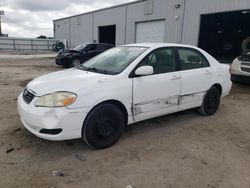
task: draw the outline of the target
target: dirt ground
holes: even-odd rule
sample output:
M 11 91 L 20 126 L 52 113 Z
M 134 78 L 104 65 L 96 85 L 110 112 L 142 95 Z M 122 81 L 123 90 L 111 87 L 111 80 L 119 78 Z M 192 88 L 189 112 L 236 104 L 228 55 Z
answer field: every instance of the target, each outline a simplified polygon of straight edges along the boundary
M 0 187 L 44 187 L 53 188 L 57 187 L 112 188 L 124 188 L 128 187 L 139 188 L 250 188 L 250 85 L 234 84 L 231 95 L 223 99 L 219 110 L 214 116 L 208 117 L 200 116 L 195 110 L 191 110 L 161 117 L 135 124 L 132 128 L 127 129 L 118 143 L 109 149 L 97 151 L 91 149 L 80 140 L 53 142 L 40 139 L 25 130 L 20 121 L 17 111 L 17 97 L 28 81 L 42 74 L 62 69 L 54 64 L 53 59 L 39 59 L 35 60 L 0 60 L 0 113 Z M 60 171 L 64 176 L 53 176 L 52 171 Z

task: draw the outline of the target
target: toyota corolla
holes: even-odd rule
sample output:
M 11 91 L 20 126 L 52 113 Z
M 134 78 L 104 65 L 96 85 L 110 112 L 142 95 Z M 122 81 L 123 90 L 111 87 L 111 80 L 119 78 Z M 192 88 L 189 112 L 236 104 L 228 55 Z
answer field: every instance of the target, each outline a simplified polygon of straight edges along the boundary
M 18 108 L 22 123 L 29 131 L 39 137 L 49 140 L 62 140 L 82 138 L 91 148 L 100 149 L 110 147 L 118 141 L 123 132 L 124 126 L 144 120 L 176 112 L 194 108 L 198 109 L 200 113 L 207 116 L 212 115 L 216 112 L 219 106 L 221 98 L 229 94 L 231 87 L 229 65 L 221 64 L 210 55 L 201 49 L 192 46 L 175 44 L 136 44 L 120 46 L 109 50 L 95 57 L 78 67 L 52 73 L 39 77 L 28 83 L 24 90 L 18 98 Z

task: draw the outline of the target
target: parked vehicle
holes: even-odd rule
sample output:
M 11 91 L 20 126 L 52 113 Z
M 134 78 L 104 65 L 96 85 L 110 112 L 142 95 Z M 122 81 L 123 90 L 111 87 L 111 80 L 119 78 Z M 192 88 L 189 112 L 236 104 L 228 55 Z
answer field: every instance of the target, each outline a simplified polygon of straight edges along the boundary
M 64 66 L 66 68 L 75 67 L 73 66 L 78 66 L 91 58 L 113 47 L 115 47 L 114 46 L 110 44 L 106 44 L 100 43 L 98 44 L 95 43 L 91 44 L 82 44 L 72 49 L 66 49 L 59 52 L 55 59 L 56 64 Z
M 232 81 L 236 81 L 241 82 L 250 83 L 250 53 L 246 53 L 241 56 L 237 57 L 233 62 L 231 68 L 231 77 Z
M 243 55 L 240 56 L 235 59 L 232 64 L 231 68 L 231 72 L 232 76 L 231 77 L 232 81 L 237 81 L 241 82 L 250 83 L 250 36 L 243 41 L 242 46 Z
M 151 44 L 136 44 L 126 45 L 111 49 L 89 60 L 79 67 L 52 73 L 39 77 L 30 82 L 18 98 L 18 108 L 22 123 L 31 132 L 39 137 L 50 140 L 61 140 L 81 138 L 90 146 L 96 149 L 106 148 L 116 143 L 119 139 L 126 125 L 141 121 L 147 119 L 193 108 L 198 108 L 201 114 L 206 116 L 213 115 L 217 110 L 219 106 L 221 98 L 229 94 L 232 84 L 230 78 L 229 66 L 220 63 L 207 53 L 199 48 L 186 45 L 172 44 Z

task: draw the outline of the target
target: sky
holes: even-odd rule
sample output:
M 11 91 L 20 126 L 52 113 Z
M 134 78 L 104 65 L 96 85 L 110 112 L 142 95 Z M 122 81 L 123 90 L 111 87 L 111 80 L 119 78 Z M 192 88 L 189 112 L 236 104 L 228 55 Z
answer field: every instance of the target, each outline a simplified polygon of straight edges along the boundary
M 2 33 L 7 34 L 11 37 L 29 37 L 36 38 L 37 36 L 44 35 L 48 37 L 53 37 L 53 20 L 86 12 L 115 5 L 129 2 L 134 0 L 0 0 L 0 10 L 4 10 L 5 15 L 1 17 L 2 23 Z

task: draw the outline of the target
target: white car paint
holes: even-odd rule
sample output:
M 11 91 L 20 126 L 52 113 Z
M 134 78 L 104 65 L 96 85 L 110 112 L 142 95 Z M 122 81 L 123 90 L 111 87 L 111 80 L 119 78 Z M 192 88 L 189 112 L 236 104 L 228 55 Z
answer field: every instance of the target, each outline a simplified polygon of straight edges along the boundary
M 18 110 L 23 124 L 28 130 L 39 137 L 50 140 L 61 140 L 81 138 L 83 123 L 88 113 L 97 105 L 105 101 L 112 100 L 118 101 L 125 106 L 128 116 L 127 124 L 132 124 L 136 122 L 186 109 L 193 108 L 201 106 L 205 94 L 208 89 L 215 84 L 219 84 L 222 88 L 222 97 L 228 95 L 231 89 L 232 84 L 230 80 L 229 66 L 217 62 L 214 58 L 204 51 L 195 47 L 186 45 L 159 43 L 147 43 L 143 44 L 138 44 L 124 45 L 130 47 L 136 46 L 149 48 L 133 61 L 127 68 L 117 75 L 107 75 L 85 71 L 73 68 L 48 74 L 37 78 L 30 82 L 26 88 L 35 94 L 34 98 L 28 105 L 23 98 L 23 92 L 18 98 Z M 210 64 L 210 67 L 205 68 L 167 73 L 141 77 L 129 78 L 130 74 L 145 56 L 154 50 L 163 47 L 183 47 L 197 50 L 204 55 Z M 68 91 L 77 94 L 77 98 L 74 103 L 66 107 L 37 107 L 34 105 L 37 99 L 41 96 L 58 91 Z M 64 130 L 60 134 L 54 135 L 43 134 L 38 131 L 45 129 L 60 129 Z

